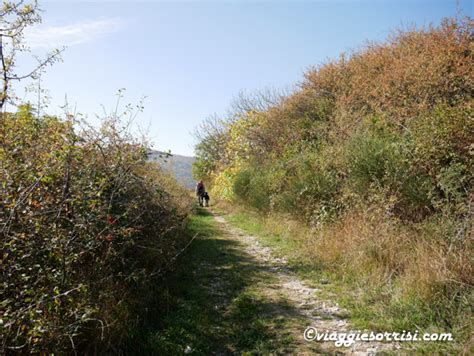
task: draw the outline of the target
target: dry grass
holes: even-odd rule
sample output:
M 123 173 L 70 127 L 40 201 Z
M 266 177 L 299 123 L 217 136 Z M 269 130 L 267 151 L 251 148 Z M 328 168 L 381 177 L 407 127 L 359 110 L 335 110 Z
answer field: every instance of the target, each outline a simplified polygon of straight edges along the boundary
M 216 207 L 234 215 L 243 214 L 245 223 L 251 232 L 263 236 L 279 251 L 291 259 L 295 268 L 299 268 L 311 278 L 315 276 L 314 271 L 330 277 L 344 292 L 338 296 L 342 301 L 353 298 L 350 304 L 354 309 L 355 317 L 364 320 L 357 325 L 370 328 L 377 327 L 387 330 L 407 328 L 453 332 L 456 338 L 455 350 L 462 353 L 469 349 L 472 326 L 472 292 L 473 277 L 472 262 L 474 258 L 472 246 L 472 229 L 466 232 L 463 242 L 457 241 L 448 245 L 444 235 L 453 233 L 445 226 L 438 222 L 413 224 L 409 226 L 383 214 L 376 209 L 351 211 L 332 223 L 312 229 L 286 215 L 250 213 L 240 208 L 219 202 Z

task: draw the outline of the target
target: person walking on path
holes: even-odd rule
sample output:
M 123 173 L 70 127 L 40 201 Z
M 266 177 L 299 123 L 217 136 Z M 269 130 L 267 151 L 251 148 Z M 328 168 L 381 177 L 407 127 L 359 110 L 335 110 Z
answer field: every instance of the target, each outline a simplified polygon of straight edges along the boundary
M 205 187 L 202 180 L 200 180 L 196 185 L 196 187 L 195 192 L 198 198 L 198 200 L 199 206 L 203 206 L 203 200 L 205 191 Z

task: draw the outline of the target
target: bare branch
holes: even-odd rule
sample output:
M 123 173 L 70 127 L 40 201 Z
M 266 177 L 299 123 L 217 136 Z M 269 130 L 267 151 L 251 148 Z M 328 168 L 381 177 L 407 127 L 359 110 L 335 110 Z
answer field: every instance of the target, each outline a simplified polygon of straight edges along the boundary
M 34 77 L 40 70 L 53 63 L 60 58 L 61 53 L 65 50 L 65 46 L 63 48 L 59 50 L 55 50 L 53 53 L 49 54 L 45 60 L 41 61 L 39 65 L 27 74 L 20 76 L 15 75 L 11 76 L 7 76 L 7 80 L 21 80 Z
M 0 62 L 1 68 L 0 79 L 2 82 L 0 96 L 0 112 L 7 101 L 13 101 L 13 97 L 9 97 L 10 81 L 19 81 L 30 78 L 35 79 L 39 74 L 47 65 L 51 65 L 60 59 L 61 54 L 66 48 L 56 50 L 46 56 L 44 60 L 38 61 L 38 65 L 26 74 L 20 75 L 14 72 L 17 54 L 20 52 L 30 52 L 29 48 L 24 42 L 23 38 L 25 29 L 30 26 L 41 22 L 39 5 L 36 0 L 27 3 L 23 0 L 19 1 L 3 1 L 3 5 L 0 10 Z M 5 43 L 4 39 L 8 39 L 8 43 Z

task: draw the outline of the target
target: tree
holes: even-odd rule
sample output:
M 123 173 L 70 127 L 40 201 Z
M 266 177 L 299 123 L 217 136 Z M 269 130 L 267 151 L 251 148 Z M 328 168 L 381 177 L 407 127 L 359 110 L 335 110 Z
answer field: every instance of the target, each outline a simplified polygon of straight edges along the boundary
M 30 53 L 30 49 L 25 42 L 24 37 L 24 33 L 26 28 L 41 22 L 40 11 L 37 1 L 27 3 L 23 0 L 18 1 L 3 1 L 0 10 L 0 78 L 1 82 L 0 91 L 0 111 L 3 110 L 5 103 L 13 99 L 10 93 L 11 82 L 27 79 L 37 79 L 42 70 L 49 65 L 51 65 L 60 59 L 60 53 L 63 51 L 57 49 L 46 55 L 45 59 L 38 59 L 36 56 L 37 63 L 32 69 L 23 74 L 19 74 L 15 72 L 17 58 L 20 53 Z
M 193 166 L 193 176 L 198 179 L 208 179 L 210 173 L 215 169 L 215 165 L 222 159 L 225 151 L 226 137 L 227 124 L 225 120 L 220 118 L 216 115 L 209 117 L 201 123 L 199 127 L 195 130 L 193 134 L 198 143 L 195 147 L 196 155 L 198 159 Z

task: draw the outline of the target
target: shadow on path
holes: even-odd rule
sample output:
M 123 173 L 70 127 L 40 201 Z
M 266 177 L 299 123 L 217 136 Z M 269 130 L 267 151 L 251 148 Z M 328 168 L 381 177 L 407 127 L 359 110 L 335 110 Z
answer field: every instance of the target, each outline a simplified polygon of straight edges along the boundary
M 304 318 L 299 311 L 281 299 L 269 298 L 259 292 L 259 284 L 272 285 L 275 271 L 246 252 L 238 238 L 215 221 L 213 215 L 204 209 L 200 209 L 190 220 L 188 228 L 190 236 L 198 235 L 187 251 L 180 256 L 178 267 L 165 281 L 165 287 L 158 292 L 157 299 L 166 302 L 148 318 L 147 325 L 138 333 L 139 347 L 135 344 L 133 353 L 148 354 L 154 353 L 169 354 L 217 354 L 221 355 L 247 352 L 256 353 L 288 353 L 294 351 L 295 341 L 289 332 L 285 331 L 288 321 Z

